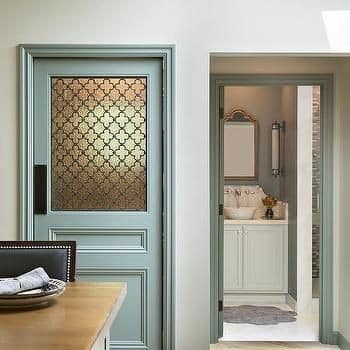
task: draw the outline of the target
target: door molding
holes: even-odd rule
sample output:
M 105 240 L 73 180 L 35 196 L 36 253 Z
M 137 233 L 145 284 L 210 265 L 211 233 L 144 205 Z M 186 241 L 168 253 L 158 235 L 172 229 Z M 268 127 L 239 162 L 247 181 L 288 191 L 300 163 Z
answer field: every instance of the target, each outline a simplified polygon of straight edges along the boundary
M 19 146 L 19 222 L 20 240 L 33 240 L 33 176 L 32 172 L 33 166 L 33 63 L 36 58 L 116 58 L 161 58 L 163 63 L 163 184 L 163 307 L 163 350 L 175 350 L 175 323 L 174 316 L 175 304 L 174 300 L 175 290 L 174 234 L 175 230 L 174 223 L 175 197 L 174 166 L 174 100 L 174 79 L 175 45 L 86 45 L 64 44 L 24 44 L 19 46 Z
M 333 251 L 334 239 L 333 210 L 334 206 L 333 175 L 333 152 L 334 148 L 333 137 L 333 129 L 334 125 L 333 116 L 334 111 L 333 98 L 333 74 L 210 74 L 210 81 L 210 203 L 210 264 L 211 268 L 210 275 L 210 285 L 211 303 L 210 307 L 211 321 L 211 343 L 217 342 L 219 334 L 219 313 L 218 308 L 220 291 L 219 278 L 219 272 L 222 267 L 222 255 L 223 249 L 221 235 L 219 228 L 220 223 L 218 219 L 219 205 L 219 196 L 218 189 L 220 185 L 220 167 L 222 163 L 220 156 L 219 138 L 220 120 L 220 110 L 223 106 L 223 102 L 220 98 L 220 90 L 229 85 L 320 85 L 322 89 L 322 107 L 321 111 L 322 115 L 321 130 L 322 144 L 321 159 L 322 177 L 321 184 L 322 188 L 321 221 L 320 273 L 321 280 L 320 315 L 320 342 L 328 344 L 336 344 L 337 338 L 333 328 L 333 296 L 334 292 L 333 277 L 334 255 Z

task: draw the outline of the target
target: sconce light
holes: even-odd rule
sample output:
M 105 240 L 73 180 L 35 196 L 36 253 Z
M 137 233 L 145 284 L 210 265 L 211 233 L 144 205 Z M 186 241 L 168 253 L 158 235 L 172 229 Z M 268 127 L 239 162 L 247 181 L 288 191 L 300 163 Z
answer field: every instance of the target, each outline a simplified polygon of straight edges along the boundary
M 272 123 L 272 147 L 271 151 L 272 157 L 272 174 L 276 177 L 280 175 L 281 175 L 281 131 L 285 131 L 285 123 L 283 122 L 276 121 Z

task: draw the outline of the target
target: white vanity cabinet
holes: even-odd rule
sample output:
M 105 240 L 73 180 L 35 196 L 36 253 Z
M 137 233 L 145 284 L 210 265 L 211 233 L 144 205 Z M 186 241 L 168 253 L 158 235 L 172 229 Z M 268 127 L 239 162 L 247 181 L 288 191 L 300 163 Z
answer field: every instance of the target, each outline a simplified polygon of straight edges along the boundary
M 224 239 L 224 293 L 287 293 L 288 281 L 288 224 L 225 224 Z

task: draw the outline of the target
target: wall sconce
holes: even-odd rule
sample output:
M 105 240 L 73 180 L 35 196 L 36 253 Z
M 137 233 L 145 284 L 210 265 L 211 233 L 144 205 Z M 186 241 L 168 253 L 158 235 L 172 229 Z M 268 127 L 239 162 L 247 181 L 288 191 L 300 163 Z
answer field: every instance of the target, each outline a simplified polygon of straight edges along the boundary
M 282 122 L 276 121 L 272 123 L 272 147 L 271 151 L 272 157 L 272 175 L 276 177 L 280 175 L 281 175 L 281 137 L 282 131 L 285 131 L 285 122 Z

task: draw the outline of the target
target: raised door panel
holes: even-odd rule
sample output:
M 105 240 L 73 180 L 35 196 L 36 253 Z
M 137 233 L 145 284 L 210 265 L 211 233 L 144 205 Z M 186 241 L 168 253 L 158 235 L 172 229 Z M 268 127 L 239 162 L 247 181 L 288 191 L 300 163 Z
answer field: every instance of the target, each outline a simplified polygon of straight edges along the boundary
M 246 291 L 283 292 L 285 288 L 285 280 L 284 276 L 285 264 L 285 251 L 284 247 L 285 243 L 285 238 L 283 226 L 275 225 L 265 226 L 245 226 L 243 232 L 243 287 Z
M 228 292 L 233 291 L 238 289 L 242 289 L 242 226 L 229 226 L 225 227 L 224 234 L 224 292 Z

